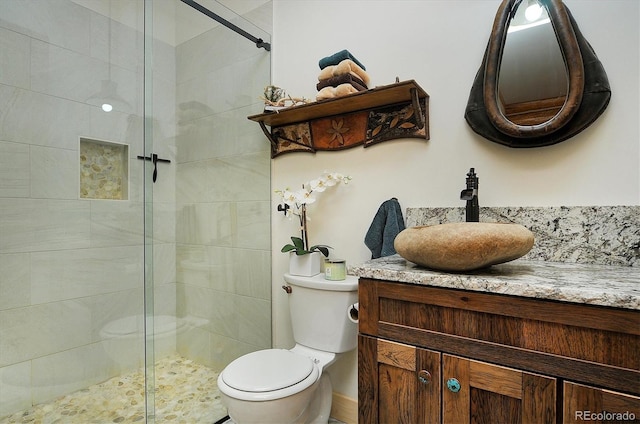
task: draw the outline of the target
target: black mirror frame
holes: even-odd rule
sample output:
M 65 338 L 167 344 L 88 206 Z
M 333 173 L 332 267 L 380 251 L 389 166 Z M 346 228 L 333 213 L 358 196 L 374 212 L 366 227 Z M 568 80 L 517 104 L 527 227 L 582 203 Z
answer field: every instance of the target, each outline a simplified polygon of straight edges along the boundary
M 592 48 L 583 36 L 568 8 L 559 0 L 539 0 L 548 11 L 566 64 L 569 78 L 569 90 L 566 101 L 558 114 L 548 121 L 532 126 L 518 125 L 508 120 L 501 111 L 497 91 L 500 65 L 509 22 L 521 0 L 503 0 L 496 15 L 491 36 L 481 66 L 476 75 L 470 94 L 465 113 L 465 119 L 474 132 L 490 140 L 509 147 L 525 148 L 547 146 L 561 142 L 577 134 L 593 123 L 604 111 L 609 103 L 611 92 L 606 72 Z

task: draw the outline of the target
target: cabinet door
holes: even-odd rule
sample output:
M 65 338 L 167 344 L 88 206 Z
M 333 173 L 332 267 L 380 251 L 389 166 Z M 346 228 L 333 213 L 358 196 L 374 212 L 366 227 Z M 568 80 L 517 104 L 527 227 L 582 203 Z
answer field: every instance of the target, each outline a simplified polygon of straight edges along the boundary
M 585 422 L 596 423 L 614 423 L 618 422 L 631 423 L 640 423 L 640 397 L 629 395 L 565 381 L 564 386 L 563 413 L 563 423 L 581 423 Z
M 359 385 L 359 422 L 364 423 L 397 424 L 440 423 L 440 353 L 390 341 L 359 335 L 358 375 Z
M 486 363 L 449 355 L 443 354 L 442 363 L 442 410 L 444 424 L 477 423 L 524 423 L 540 424 L 556 422 L 556 379 Z

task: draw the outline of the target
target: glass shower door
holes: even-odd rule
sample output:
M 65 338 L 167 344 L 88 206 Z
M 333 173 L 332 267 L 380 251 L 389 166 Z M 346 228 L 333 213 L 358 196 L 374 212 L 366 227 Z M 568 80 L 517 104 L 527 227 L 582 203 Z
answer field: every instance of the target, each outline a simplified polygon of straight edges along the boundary
M 144 376 L 140 371 L 144 364 L 144 221 L 143 166 L 136 156 L 144 155 L 143 134 L 143 1 L 27 0 L 0 0 L 0 177 L 0 423 L 30 419 L 34 422 L 111 422 L 129 417 L 144 419 Z
M 0 0 L 0 231 L 0 424 L 19 421 L 80 423 L 153 422 L 181 418 L 191 422 L 213 422 L 227 415 L 217 393 L 216 376 L 230 361 L 245 353 L 271 346 L 270 150 L 260 128 L 245 117 L 262 112 L 261 93 L 269 82 L 270 54 L 179 0 Z M 204 5 L 251 33 L 270 42 L 271 2 L 243 12 L 244 18 L 210 0 Z
M 270 156 L 270 147 L 260 128 L 246 117 L 263 111 L 263 102 L 260 98 L 266 85 L 270 85 L 270 53 L 185 2 L 151 1 L 153 9 L 152 39 L 146 50 L 151 80 L 146 86 L 147 113 L 145 130 L 154 138 L 149 152 L 168 162 L 157 162 L 155 184 L 147 171 L 147 183 L 152 185 L 152 217 L 154 341 L 154 405 L 156 422 L 171 419 L 213 423 L 227 416 L 216 385 L 218 373 L 232 360 L 245 353 L 271 347 Z M 256 25 L 271 26 L 271 2 L 266 2 L 240 16 L 215 1 L 200 0 L 198 5 L 269 43 L 271 34 Z

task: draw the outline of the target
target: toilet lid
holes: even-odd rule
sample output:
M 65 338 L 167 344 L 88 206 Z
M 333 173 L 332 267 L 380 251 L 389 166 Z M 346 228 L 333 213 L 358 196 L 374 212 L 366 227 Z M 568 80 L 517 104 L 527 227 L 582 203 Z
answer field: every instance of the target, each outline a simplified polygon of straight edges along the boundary
M 247 392 L 267 392 L 282 389 L 296 384 L 308 377 L 312 373 L 314 366 L 310 358 L 282 349 L 268 349 L 250 353 L 235 360 L 224 369 L 221 376 L 224 382 L 229 386 L 235 389 Z

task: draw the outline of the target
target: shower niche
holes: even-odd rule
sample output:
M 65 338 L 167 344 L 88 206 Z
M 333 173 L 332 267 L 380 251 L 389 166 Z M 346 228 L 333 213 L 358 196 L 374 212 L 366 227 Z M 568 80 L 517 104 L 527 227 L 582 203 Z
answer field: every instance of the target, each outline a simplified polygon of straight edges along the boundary
M 125 144 L 81 137 L 79 150 L 80 172 L 80 198 L 89 199 L 120 200 L 128 200 L 129 160 L 129 146 Z

